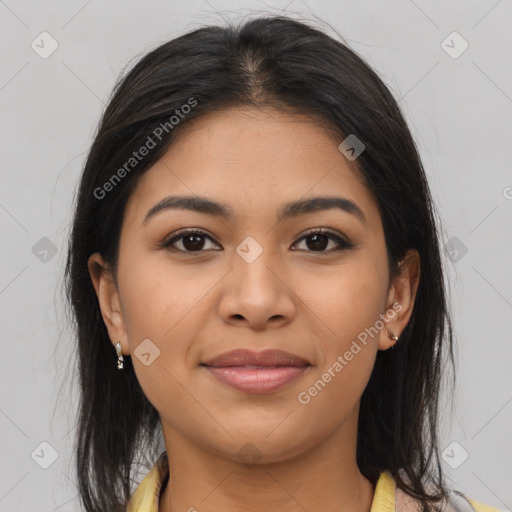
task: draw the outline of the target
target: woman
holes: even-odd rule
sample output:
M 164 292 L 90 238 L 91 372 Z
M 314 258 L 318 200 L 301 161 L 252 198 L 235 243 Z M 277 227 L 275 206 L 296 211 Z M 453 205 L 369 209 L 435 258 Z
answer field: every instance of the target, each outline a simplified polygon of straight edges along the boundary
M 261 17 L 236 28 L 203 27 L 160 46 L 142 58 L 117 85 L 101 121 L 81 178 L 67 265 L 67 286 L 77 325 L 81 399 L 76 451 L 80 496 L 86 511 L 326 511 L 453 510 L 497 511 L 448 489 L 441 467 L 438 442 L 438 402 L 443 358 L 453 363 L 451 321 L 447 305 L 434 210 L 420 158 L 398 105 L 377 75 L 350 48 L 306 24 L 283 17 Z M 133 466 L 149 459 L 154 465 L 133 493 Z

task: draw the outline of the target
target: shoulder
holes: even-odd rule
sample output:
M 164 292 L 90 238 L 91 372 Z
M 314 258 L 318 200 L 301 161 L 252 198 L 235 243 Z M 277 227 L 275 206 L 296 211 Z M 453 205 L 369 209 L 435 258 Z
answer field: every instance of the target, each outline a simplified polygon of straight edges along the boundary
M 449 495 L 447 500 L 443 503 L 441 508 L 443 512 L 503 512 L 502 510 L 478 501 L 457 490 L 449 490 Z M 395 494 L 395 510 L 401 512 L 424 512 L 420 501 L 409 495 L 401 489 L 393 486 Z M 387 472 L 388 479 L 392 479 L 391 475 Z
M 449 494 L 448 500 L 444 503 L 442 508 L 443 512 L 503 512 L 502 510 L 480 502 L 471 498 L 456 490 L 451 490 Z M 420 501 L 408 495 L 402 489 L 396 488 L 396 511 L 405 512 L 424 512 Z
M 503 512 L 502 510 L 491 506 L 480 502 L 466 496 L 466 498 L 470 503 L 475 511 L 478 512 Z

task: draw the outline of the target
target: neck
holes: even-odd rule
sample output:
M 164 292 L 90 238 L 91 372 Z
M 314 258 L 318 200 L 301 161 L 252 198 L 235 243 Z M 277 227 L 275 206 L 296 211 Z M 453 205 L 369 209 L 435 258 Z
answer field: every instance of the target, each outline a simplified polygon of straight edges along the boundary
M 360 473 L 356 463 L 355 445 L 357 421 L 349 419 L 325 441 L 292 458 L 270 463 L 248 465 L 207 451 L 183 437 L 163 423 L 169 463 L 170 476 L 159 503 L 159 512 L 195 511 L 212 512 L 222 510 L 233 512 L 258 512 L 262 510 L 279 510 L 285 512 L 340 512 L 370 512 L 375 490 L 374 485 Z

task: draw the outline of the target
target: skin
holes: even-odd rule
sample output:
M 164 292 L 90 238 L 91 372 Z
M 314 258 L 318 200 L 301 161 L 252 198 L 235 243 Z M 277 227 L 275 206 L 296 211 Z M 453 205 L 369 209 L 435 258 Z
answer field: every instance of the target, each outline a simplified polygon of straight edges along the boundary
M 382 328 L 325 387 L 304 406 L 297 399 L 299 393 L 308 390 L 366 328 L 374 325 L 396 302 L 402 306 L 385 327 L 399 337 L 411 316 L 419 277 L 419 255 L 411 249 L 402 262 L 402 275 L 390 280 L 382 223 L 375 199 L 362 180 L 355 162 L 349 162 L 337 147 L 341 141 L 309 118 L 274 111 L 244 108 L 208 114 L 189 123 L 163 157 L 142 178 L 127 205 L 121 235 L 116 278 L 97 252 L 89 258 L 89 269 L 112 344 L 121 343 L 123 355 L 130 355 L 143 391 L 159 413 L 170 463 L 170 480 L 160 500 L 159 512 L 208 511 L 370 511 L 375 488 L 360 472 L 356 463 L 356 438 L 360 398 L 371 375 L 378 350 L 387 350 L 395 343 Z M 240 392 L 218 381 L 198 363 L 235 348 L 245 348 L 255 351 L 277 348 L 305 357 L 312 365 L 298 380 L 266 395 Z M 146 214 L 158 201 L 171 194 L 204 196 L 229 205 L 236 216 L 231 221 L 188 210 L 164 210 L 143 224 Z M 343 196 L 358 204 L 367 220 L 337 209 L 323 210 L 276 222 L 277 211 L 283 203 L 319 195 Z M 182 238 L 174 242 L 175 252 L 158 244 L 182 228 L 198 228 L 207 233 L 203 247 L 192 251 Z M 332 253 L 338 243 L 328 238 L 319 250 L 303 232 L 325 227 L 353 243 L 355 247 Z M 248 264 L 235 250 L 247 236 L 253 237 L 264 250 L 256 260 Z M 150 339 L 161 353 L 147 366 L 133 353 L 144 339 Z M 260 459 L 246 465 L 239 454 L 247 450 L 251 442 Z

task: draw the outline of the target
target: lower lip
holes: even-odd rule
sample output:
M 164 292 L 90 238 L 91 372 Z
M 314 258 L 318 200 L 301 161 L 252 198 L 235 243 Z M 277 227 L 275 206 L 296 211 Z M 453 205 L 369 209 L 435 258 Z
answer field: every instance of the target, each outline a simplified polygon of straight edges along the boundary
M 294 381 L 298 378 L 307 370 L 308 366 L 295 367 L 293 366 L 269 367 L 232 366 L 230 367 L 213 367 L 205 366 L 216 379 L 238 390 L 250 393 L 267 393 L 278 389 Z

